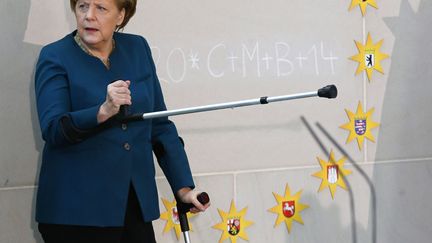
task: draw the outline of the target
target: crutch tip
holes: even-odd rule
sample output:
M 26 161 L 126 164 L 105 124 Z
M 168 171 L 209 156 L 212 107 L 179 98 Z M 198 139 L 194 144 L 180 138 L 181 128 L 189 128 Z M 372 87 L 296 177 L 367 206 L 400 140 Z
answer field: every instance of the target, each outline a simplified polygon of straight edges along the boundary
M 336 98 L 338 93 L 337 87 L 334 85 L 328 85 L 318 90 L 318 95 L 319 97 L 323 97 L 331 99 Z

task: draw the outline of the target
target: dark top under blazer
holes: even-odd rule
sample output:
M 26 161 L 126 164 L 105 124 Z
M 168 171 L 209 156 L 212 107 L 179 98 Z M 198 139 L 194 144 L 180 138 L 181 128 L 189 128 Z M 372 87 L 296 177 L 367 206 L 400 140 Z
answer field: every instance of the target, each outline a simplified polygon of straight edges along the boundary
M 173 123 L 166 118 L 161 118 L 137 122 L 131 122 L 126 125 L 119 122 L 111 122 L 110 126 L 80 140 L 71 140 L 66 129 L 62 124 L 62 119 L 69 118 L 73 128 L 80 131 L 91 131 L 98 127 L 97 114 L 100 106 L 105 100 L 108 83 L 119 79 L 131 81 L 132 104 L 129 112 L 138 113 L 166 110 L 159 82 L 156 73 L 149 46 L 143 37 L 129 34 L 119 33 L 114 34 L 116 46 L 110 56 L 111 68 L 107 69 L 99 59 L 84 52 L 74 41 L 76 31 L 56 42 L 45 46 L 41 51 L 35 72 L 35 87 L 38 113 L 42 136 L 45 141 L 40 174 L 36 210 L 36 221 L 43 223 L 98 226 L 123 226 L 129 186 L 132 181 L 137 193 L 145 221 L 150 221 L 159 217 L 158 196 L 155 179 L 155 169 L 152 150 L 156 143 L 163 152 L 158 161 L 174 192 L 183 187 L 195 187 L 186 155 Z

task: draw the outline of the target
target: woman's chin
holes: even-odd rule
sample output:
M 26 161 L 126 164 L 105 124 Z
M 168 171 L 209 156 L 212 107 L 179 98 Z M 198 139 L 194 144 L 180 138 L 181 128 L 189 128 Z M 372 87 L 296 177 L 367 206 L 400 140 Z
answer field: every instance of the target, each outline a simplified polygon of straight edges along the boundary
M 95 36 L 91 36 L 85 35 L 87 36 L 81 37 L 81 38 L 84 43 L 89 46 L 97 45 L 98 44 L 102 42 L 102 39 Z

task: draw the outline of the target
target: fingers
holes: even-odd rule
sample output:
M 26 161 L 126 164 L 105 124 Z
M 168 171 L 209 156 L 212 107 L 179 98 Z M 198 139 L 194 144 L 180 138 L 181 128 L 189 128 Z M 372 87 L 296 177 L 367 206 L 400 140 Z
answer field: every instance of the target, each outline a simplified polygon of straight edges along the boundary
M 129 87 L 130 85 L 130 80 L 118 80 L 116 81 L 115 81 L 110 84 L 109 85 L 109 86 L 120 87 Z
M 190 189 L 189 187 L 184 187 L 177 191 L 177 195 L 178 199 L 182 201 L 184 203 L 190 203 L 194 205 L 189 211 L 192 213 L 196 213 L 203 212 L 208 208 L 210 207 L 210 202 L 206 203 L 205 205 L 201 204 L 198 200 L 198 195 L 202 194 L 201 193 L 200 191 Z
M 119 111 L 121 105 L 131 105 L 132 103 L 131 92 L 129 88 L 131 83 L 129 80 L 123 81 L 125 80 L 118 80 L 111 83 L 107 86 L 107 93 L 105 102 L 101 106 L 98 113 L 98 122 L 102 122 L 117 114 Z
M 210 202 L 204 205 L 203 205 L 197 201 L 198 202 L 198 206 L 197 204 L 194 204 L 195 207 L 192 207 L 190 210 L 191 213 L 198 213 L 203 212 L 208 208 L 209 208 L 211 204 L 210 203 Z
M 200 210 L 194 207 L 190 209 L 190 212 L 194 214 L 201 212 Z
M 122 105 L 130 105 L 132 104 L 131 97 L 131 93 L 129 88 L 130 84 L 129 80 L 124 81 L 122 80 L 118 80 L 108 85 L 107 90 L 107 100 L 114 109 L 118 111 L 119 107 Z
M 118 90 L 116 89 L 123 90 L 129 90 L 130 82 L 129 80 L 123 81 L 125 80 L 118 80 L 114 82 L 113 82 L 107 86 L 109 87 Z
M 198 209 L 200 212 L 204 212 L 210 205 L 209 201 L 208 203 L 204 205 L 200 203 L 197 199 L 197 196 L 201 193 L 197 193 L 196 196 L 193 201 L 193 204 L 197 210 Z
M 191 190 L 181 195 L 181 200 L 186 203 L 191 203 L 195 206 L 190 209 L 191 214 L 192 213 L 196 213 L 203 212 L 210 206 L 210 202 L 209 202 L 204 205 L 199 202 L 197 198 L 198 196 L 201 192 L 199 191 Z

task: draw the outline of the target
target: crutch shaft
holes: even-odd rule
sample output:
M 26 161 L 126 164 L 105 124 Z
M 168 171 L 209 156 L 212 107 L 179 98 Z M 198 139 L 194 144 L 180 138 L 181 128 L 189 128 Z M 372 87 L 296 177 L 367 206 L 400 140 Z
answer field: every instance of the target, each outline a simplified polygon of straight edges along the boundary
M 337 95 L 337 87 L 333 85 L 329 85 L 323 88 L 322 88 L 317 91 L 301 93 L 292 95 L 288 95 L 269 97 L 266 96 L 254 99 L 215 104 L 209 105 L 186 108 L 167 111 L 162 111 L 147 113 L 131 115 L 123 118 L 122 121 L 135 121 L 166 117 L 186 114 L 202 112 L 210 111 L 233 108 L 256 105 L 283 101 L 297 99 L 313 97 L 317 96 L 321 97 L 330 98 L 335 98 Z

